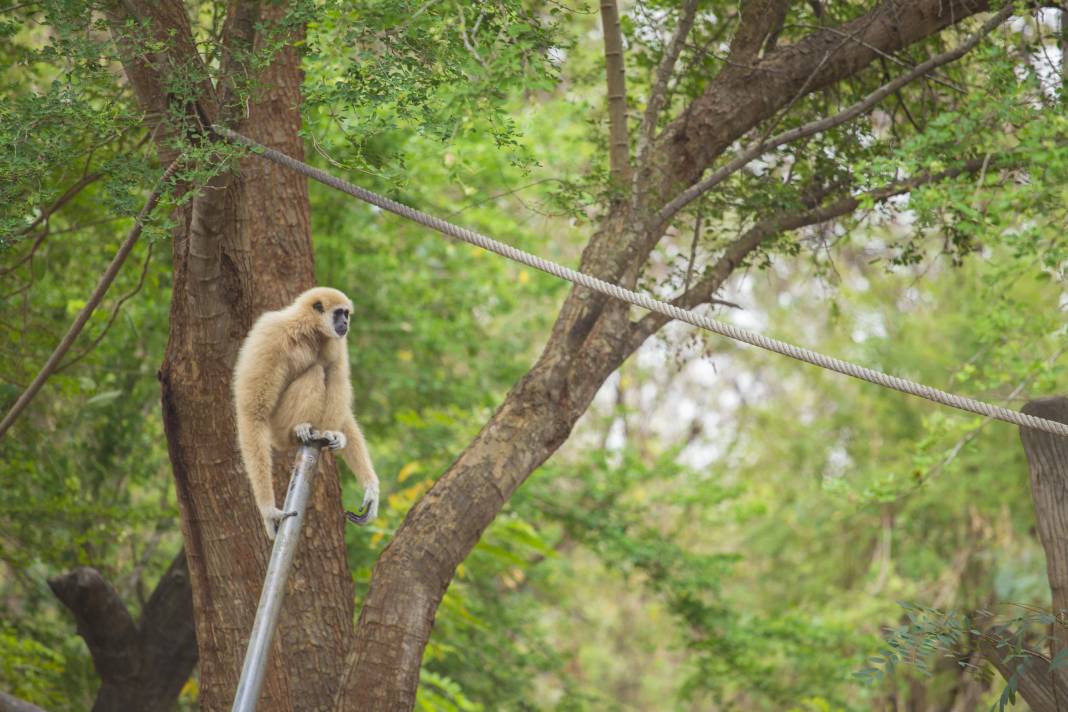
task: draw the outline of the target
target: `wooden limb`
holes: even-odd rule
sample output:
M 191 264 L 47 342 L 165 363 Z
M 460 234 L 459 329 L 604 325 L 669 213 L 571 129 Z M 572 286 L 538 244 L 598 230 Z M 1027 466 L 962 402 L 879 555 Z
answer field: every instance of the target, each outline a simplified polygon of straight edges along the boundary
M 1015 676 L 1017 688 L 1021 696 L 1034 712 L 1061 712 L 1064 708 L 1064 701 L 1068 701 L 1068 688 L 1058 676 L 1056 680 L 1050 669 L 1049 660 L 1039 653 L 1025 648 L 1018 651 L 1013 643 L 1014 639 L 1004 628 L 995 628 L 978 638 L 979 650 L 1007 682 Z
M 697 4 L 697 0 L 686 0 L 677 25 L 659 63 L 639 129 L 636 155 L 639 171 L 644 164 L 648 148 L 655 136 L 658 119 L 666 101 L 668 85 L 679 57 L 694 23 Z
M 135 623 L 114 587 L 95 568 L 83 567 L 50 580 L 49 585 L 55 595 L 74 615 L 79 633 L 85 640 L 102 683 L 93 709 L 98 712 L 172 709 L 197 660 L 197 651 L 192 608 L 192 595 L 184 551 L 174 559 L 144 607 L 140 621 Z
M 895 182 L 862 194 L 844 196 L 824 205 L 819 204 L 834 190 L 842 188 L 837 186 L 809 191 L 803 201 L 803 210 L 780 214 L 759 222 L 730 244 L 714 265 L 707 269 L 700 280 L 670 303 L 683 308 L 690 309 L 708 301 L 746 257 L 767 241 L 781 233 L 820 223 L 850 214 L 856 210 L 863 200 L 881 202 L 895 196 L 904 194 L 921 186 L 980 171 L 988 162 L 988 158 L 968 160 L 960 166 L 935 174 L 924 174 L 908 180 Z M 652 311 L 633 325 L 629 339 L 636 347 L 670 319 Z
M 654 224 L 664 226 L 684 207 L 709 190 L 718 185 L 759 156 L 777 147 L 830 129 L 852 120 L 871 109 L 883 99 L 910 82 L 925 75 L 935 68 L 957 60 L 980 43 L 982 39 L 1005 21 L 1012 14 L 1013 6 L 1007 6 L 992 17 L 974 34 L 954 49 L 933 57 L 871 93 L 863 99 L 834 115 L 810 122 L 767 139 L 743 151 L 733 159 L 706 178 L 695 183 L 679 194 L 661 209 L 654 219 Z
M 648 190 L 664 202 L 681 189 L 699 180 L 703 172 L 733 144 L 784 107 L 797 96 L 797 88 L 809 81 L 806 93 L 812 93 L 860 72 L 879 56 L 896 52 L 988 9 L 989 0 L 911 0 L 907 3 L 883 0 L 866 13 L 833 28 L 821 28 L 790 44 L 778 48 L 754 63 L 728 64 L 709 82 L 704 92 L 687 106 L 657 137 L 654 150 L 650 152 L 657 180 Z M 856 38 L 842 45 L 843 36 Z
M 218 92 L 221 116 L 209 118 L 227 123 L 235 116 L 240 116 L 240 106 L 234 103 L 237 96 L 237 86 L 235 78 L 247 78 L 248 72 L 246 68 L 249 53 L 253 51 L 256 38 L 256 23 L 260 20 L 261 4 L 258 0 L 241 0 L 231 3 L 224 25 L 221 44 L 222 56 L 220 76 L 221 80 Z
M 46 712 L 42 708 L 8 694 L 0 691 L 0 712 Z
M 774 46 L 777 37 L 782 28 L 789 3 L 788 0 L 750 0 L 741 4 L 741 15 L 738 28 L 730 44 L 728 59 L 732 63 L 742 65 L 750 64 L 764 54 L 765 50 Z
M 609 147 L 610 171 L 613 181 L 617 187 L 625 185 L 626 178 L 630 175 L 629 156 L 629 139 L 627 127 L 625 69 L 622 36 L 616 0 L 601 0 L 600 8 L 604 38 L 604 44 L 609 122 Z
M 56 597 L 74 614 L 79 635 L 84 639 L 92 657 L 97 672 L 105 682 L 121 677 L 124 672 L 138 668 L 137 627 L 114 587 L 94 568 L 80 567 L 68 573 L 51 579 L 48 584 Z
M 186 7 L 182 0 L 126 0 L 104 5 L 112 35 L 119 49 L 126 75 L 152 128 L 164 126 L 174 98 L 169 91 L 173 84 L 191 85 L 195 97 L 183 96 L 181 100 L 194 101 L 203 107 L 209 116 L 217 116 L 215 91 L 209 78 L 211 74 L 199 54 Z M 174 160 L 173 149 L 167 145 L 173 133 L 165 131 L 153 131 L 163 162 Z
M 57 367 L 63 357 L 70 348 L 107 292 L 140 236 L 146 221 L 158 203 L 168 182 L 179 168 L 179 159 L 176 159 L 164 172 L 139 215 L 129 233 L 100 279 L 96 287 L 68 330 L 38 374 L 0 422 L 0 438 L 4 435 L 16 419 L 34 397 Z
M 1052 612 L 1057 622 L 1053 626 L 1053 654 L 1068 647 L 1068 439 L 1026 428 L 1020 428 L 1020 436 L 1029 466 L 1030 482 L 1038 533 L 1045 552 L 1049 585 L 1052 593 Z M 1024 413 L 1068 424 L 1068 397 L 1053 397 L 1029 401 L 1022 409 Z M 1068 670 L 1062 668 L 1054 671 L 1062 684 L 1068 686 Z M 1060 699 L 1068 708 L 1068 694 Z

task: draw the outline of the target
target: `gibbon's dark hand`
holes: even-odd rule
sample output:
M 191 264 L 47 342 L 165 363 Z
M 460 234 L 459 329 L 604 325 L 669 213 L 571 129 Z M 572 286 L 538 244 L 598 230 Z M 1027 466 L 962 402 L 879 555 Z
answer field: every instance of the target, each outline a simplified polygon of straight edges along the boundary
M 334 431 L 313 431 L 312 438 L 317 440 L 321 440 L 325 441 L 325 447 L 331 450 L 337 450 L 344 449 L 347 444 L 347 439 L 343 433 Z
M 346 512 L 346 519 L 351 523 L 360 526 L 364 525 L 377 518 L 379 501 L 379 492 L 378 485 L 375 483 L 365 488 L 363 501 L 361 506 L 357 512 Z
M 265 528 L 268 539 L 273 542 L 276 538 L 277 532 L 283 521 L 289 517 L 296 516 L 297 512 L 285 512 L 272 505 L 261 509 L 261 515 Z
M 311 441 L 315 439 L 315 433 L 313 425 L 308 422 L 298 424 L 294 428 L 294 435 L 298 441 L 303 444 L 310 444 Z

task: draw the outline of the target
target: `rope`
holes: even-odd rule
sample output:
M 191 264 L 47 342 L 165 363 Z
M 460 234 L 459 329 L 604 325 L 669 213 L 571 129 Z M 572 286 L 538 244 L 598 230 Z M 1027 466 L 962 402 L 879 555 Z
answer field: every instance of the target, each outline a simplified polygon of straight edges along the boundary
M 226 128 L 213 127 L 218 134 L 232 143 L 246 147 L 274 162 L 363 201 L 452 237 L 525 265 L 619 300 L 707 330 L 717 334 L 832 371 L 944 405 L 998 420 L 1063 436 L 1068 436 L 1068 425 L 944 391 L 906 379 L 887 374 L 755 333 L 633 291 L 544 259 L 465 228 L 460 227 L 355 185 L 260 144 Z

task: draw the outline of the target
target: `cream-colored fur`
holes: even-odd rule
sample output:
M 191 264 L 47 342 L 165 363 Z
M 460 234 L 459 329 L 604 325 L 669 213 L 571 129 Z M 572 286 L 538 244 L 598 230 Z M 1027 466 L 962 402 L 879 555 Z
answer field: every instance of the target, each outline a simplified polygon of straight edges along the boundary
M 301 294 L 291 305 L 281 310 L 264 313 L 253 326 L 239 351 L 233 381 L 240 451 L 269 540 L 274 538 L 278 523 L 286 514 L 276 507 L 272 483 L 272 448 L 283 451 L 293 448 L 301 435 L 315 434 L 328 440 L 354 472 L 364 489 L 364 503 L 372 520 L 378 513 L 378 479 L 367 451 L 364 437 L 353 415 L 349 365 L 344 333 L 339 336 L 337 326 L 342 320 L 347 330 L 353 305 L 341 291 L 328 288 L 314 288 Z

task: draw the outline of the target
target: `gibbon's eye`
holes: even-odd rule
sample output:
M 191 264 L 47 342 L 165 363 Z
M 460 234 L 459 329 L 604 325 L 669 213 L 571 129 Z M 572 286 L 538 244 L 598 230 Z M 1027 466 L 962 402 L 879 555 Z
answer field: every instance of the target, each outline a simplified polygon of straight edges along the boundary
M 318 301 L 313 304 L 313 308 L 319 313 L 323 313 L 324 311 L 323 305 L 321 301 Z

